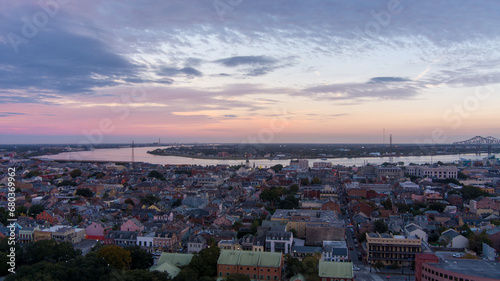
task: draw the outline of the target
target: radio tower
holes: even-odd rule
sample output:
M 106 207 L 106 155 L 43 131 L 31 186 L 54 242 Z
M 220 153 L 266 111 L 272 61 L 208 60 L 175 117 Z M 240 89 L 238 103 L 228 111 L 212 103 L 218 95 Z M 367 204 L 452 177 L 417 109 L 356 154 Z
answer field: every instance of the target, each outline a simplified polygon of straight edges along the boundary
M 392 134 L 390 134 L 390 151 L 392 154 Z
M 132 141 L 132 147 L 131 145 L 132 151 L 132 163 L 131 164 L 133 168 L 134 162 L 134 141 Z

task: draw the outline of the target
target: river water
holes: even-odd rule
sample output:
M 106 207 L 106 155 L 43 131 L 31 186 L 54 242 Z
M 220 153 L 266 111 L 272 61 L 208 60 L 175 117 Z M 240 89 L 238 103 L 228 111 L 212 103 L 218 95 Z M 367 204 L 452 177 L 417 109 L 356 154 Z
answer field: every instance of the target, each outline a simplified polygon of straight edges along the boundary
M 455 162 L 462 158 L 477 160 L 482 159 L 487 155 L 464 154 L 462 155 L 416 156 L 396 157 L 371 157 L 349 158 L 331 158 L 327 160 L 322 160 L 318 158 L 308 159 L 311 167 L 314 162 L 331 162 L 335 165 L 354 166 L 361 166 L 367 163 L 376 164 L 381 164 L 385 162 L 402 162 L 406 165 L 410 163 L 421 164 L 439 162 L 448 163 Z M 132 151 L 130 147 L 128 148 L 104 149 L 98 149 L 91 151 L 69 152 L 39 157 L 43 159 L 56 160 L 93 161 L 112 161 L 132 162 Z M 151 151 L 157 148 L 166 148 L 164 147 L 136 147 L 134 150 L 134 158 L 135 162 L 143 162 L 155 164 L 180 164 L 213 165 L 219 164 L 238 165 L 244 163 L 244 160 L 203 159 L 173 156 L 160 156 L 148 154 L 147 151 Z M 250 164 L 259 167 L 269 167 L 279 164 L 285 166 L 289 164 L 290 160 L 274 160 L 268 159 L 254 160 L 250 159 Z

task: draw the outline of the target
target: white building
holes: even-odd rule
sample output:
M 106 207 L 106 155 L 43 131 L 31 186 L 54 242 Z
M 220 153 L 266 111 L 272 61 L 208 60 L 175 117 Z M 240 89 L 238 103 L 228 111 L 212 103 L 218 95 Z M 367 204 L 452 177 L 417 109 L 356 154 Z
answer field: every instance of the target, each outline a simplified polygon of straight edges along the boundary
M 440 179 L 453 178 L 457 178 L 458 170 L 456 166 L 406 166 L 406 173 L 412 176 L 423 177 L 436 178 Z

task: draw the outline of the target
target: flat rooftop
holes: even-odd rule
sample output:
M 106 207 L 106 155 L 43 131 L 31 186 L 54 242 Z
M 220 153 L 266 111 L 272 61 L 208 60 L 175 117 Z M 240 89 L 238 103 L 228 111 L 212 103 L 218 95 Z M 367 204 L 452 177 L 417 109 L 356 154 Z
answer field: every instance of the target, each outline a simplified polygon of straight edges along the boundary
M 443 269 L 449 271 L 466 275 L 484 278 L 489 278 L 494 279 L 500 277 L 500 263 L 495 261 L 476 260 L 466 259 L 454 259 L 452 260 L 440 260 L 440 262 L 436 264 L 429 263 L 428 265 Z

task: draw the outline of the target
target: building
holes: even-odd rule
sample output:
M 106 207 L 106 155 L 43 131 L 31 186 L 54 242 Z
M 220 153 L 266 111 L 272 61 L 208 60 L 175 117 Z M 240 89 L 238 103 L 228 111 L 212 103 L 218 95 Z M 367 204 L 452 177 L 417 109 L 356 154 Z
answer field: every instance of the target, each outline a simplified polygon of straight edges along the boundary
M 149 252 L 153 252 L 154 240 L 155 233 L 153 232 L 149 232 L 151 233 L 142 234 L 142 233 L 137 236 L 137 238 L 136 245 L 140 247 L 140 248 Z
M 331 169 L 333 166 L 332 162 L 314 162 L 313 165 L 313 169 Z
M 123 231 L 132 231 L 139 232 L 144 230 L 144 225 L 135 218 L 130 218 L 132 219 L 129 219 L 121 225 L 120 230 Z
M 406 225 L 403 230 L 405 235 L 410 236 L 414 236 L 426 242 L 428 241 L 428 236 L 427 234 L 420 226 L 413 223 L 409 223 L 411 224 Z
M 410 262 L 414 260 L 416 254 L 421 252 L 421 241 L 419 238 L 412 236 L 407 237 L 403 236 L 393 236 L 392 234 L 384 233 L 381 234 L 377 233 L 368 233 L 366 239 L 366 250 L 368 263 L 374 264 L 380 261 L 386 265 L 398 264 L 400 266 L 406 266 Z
M 400 167 L 394 166 L 379 166 L 375 168 L 375 171 L 377 178 L 383 178 L 381 177 L 390 178 L 401 178 L 404 176 L 404 172 Z
M 346 281 L 350 281 L 354 280 L 353 266 L 352 262 L 339 262 L 319 261 L 319 267 L 318 274 L 321 281 L 339 281 L 341 280 Z
M 439 241 L 446 243 L 448 248 L 464 248 L 468 247 L 468 239 L 455 230 L 454 229 L 450 229 L 445 231 L 444 231 L 439 239 Z
M 218 247 L 222 250 L 243 250 L 242 245 L 237 241 L 239 240 L 221 240 L 220 242 L 219 240 Z
M 332 227 L 341 228 L 345 227 L 343 221 L 338 219 L 338 213 L 334 211 L 328 210 L 297 210 L 277 209 L 271 218 L 271 221 L 276 221 L 280 222 L 285 225 L 287 231 L 291 231 L 291 229 L 295 229 L 298 238 L 302 239 L 306 238 L 306 228 L 313 226 L 320 226 L 328 224 Z M 336 240 L 334 239 L 328 239 L 331 240 Z
M 217 265 L 217 275 L 219 278 L 223 278 L 235 273 L 247 275 L 251 280 L 281 280 L 282 273 L 282 269 L 284 265 L 284 259 L 282 253 L 262 252 L 249 251 L 221 250 Z
M 323 241 L 322 255 L 321 259 L 324 261 L 345 262 L 349 261 L 349 256 L 346 242 L 344 241 Z
M 189 238 L 188 245 L 188 253 L 196 253 L 206 248 L 206 239 L 200 235 L 196 235 Z
M 271 230 L 267 231 L 265 241 L 265 250 L 269 252 L 280 252 L 286 254 L 291 254 L 291 249 L 293 242 L 293 234 L 289 231 L 285 231 L 286 226 L 272 226 Z
M 406 166 L 406 173 L 412 176 L 422 177 L 437 178 L 439 179 L 454 178 L 456 179 L 458 174 L 458 170 L 456 166 Z
M 492 246 L 496 251 L 500 253 L 500 226 L 496 226 L 498 227 L 489 230 L 485 233 L 489 236 L 488 237 L 492 242 Z
M 498 266 L 498 262 L 481 260 L 459 259 L 447 259 L 441 260 L 432 254 L 417 254 L 415 262 L 415 281 L 447 281 L 451 280 L 462 281 L 498 281 L 500 276 L 500 266 Z
M 113 244 L 124 247 L 136 245 L 138 233 L 137 232 L 123 231 L 111 231 L 105 236 L 104 240 L 104 244 L 109 245 L 109 244 Z

